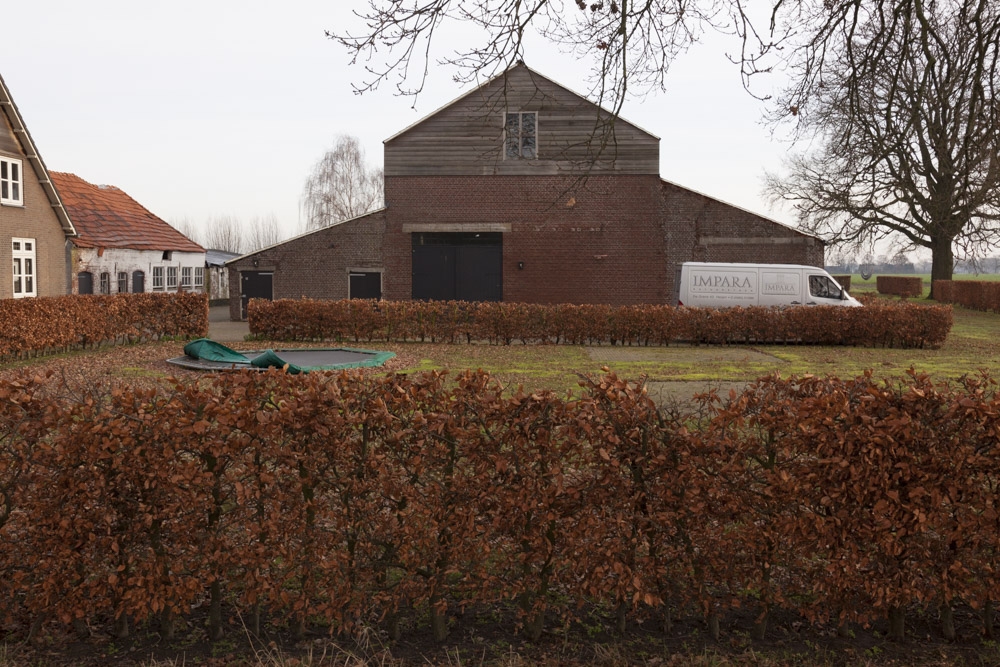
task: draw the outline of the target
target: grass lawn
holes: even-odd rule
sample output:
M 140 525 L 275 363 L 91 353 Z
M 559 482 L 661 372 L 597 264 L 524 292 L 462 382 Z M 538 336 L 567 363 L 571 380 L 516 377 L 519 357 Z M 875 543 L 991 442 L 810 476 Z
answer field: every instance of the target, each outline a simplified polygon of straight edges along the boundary
M 876 283 L 878 275 L 873 275 L 867 280 L 863 279 L 859 273 L 851 274 L 851 291 L 876 291 Z M 985 281 L 992 282 L 1000 281 L 1000 274 L 953 274 L 953 280 L 960 280 Z M 919 277 L 923 280 L 924 290 L 923 295 L 926 296 L 929 292 L 931 285 L 931 276 L 928 272 L 923 274 L 897 274 L 902 277 Z M 879 274 L 882 275 L 897 275 L 895 274 Z
M 600 347 L 519 345 L 503 346 L 477 345 L 425 345 L 409 344 L 384 346 L 409 359 L 406 370 L 483 368 L 492 372 L 504 383 L 511 386 L 522 384 L 529 390 L 552 389 L 561 393 L 577 389 L 578 373 L 598 373 L 606 365 L 622 377 L 635 378 L 645 375 L 651 383 L 674 383 L 677 394 L 689 386 L 689 395 L 711 384 L 741 384 L 775 371 L 783 375 L 812 373 L 855 376 L 871 368 L 878 377 L 902 376 L 911 366 L 938 379 L 953 379 L 986 368 L 1000 368 L 1000 315 L 955 307 L 955 325 L 945 344 L 938 350 L 911 350 L 795 345 L 743 346 Z
M 955 324 L 945 344 L 938 350 L 910 350 L 796 345 L 635 347 L 546 345 L 466 345 L 360 342 L 359 346 L 392 351 L 399 355 L 386 366 L 386 370 L 405 372 L 439 369 L 458 371 L 468 368 L 489 370 L 507 387 L 522 385 L 529 390 L 550 389 L 562 394 L 579 391 L 579 374 L 599 374 L 603 365 L 629 380 L 646 376 L 654 397 L 686 399 L 710 386 L 737 387 L 774 371 L 783 375 L 812 373 L 855 376 L 871 368 L 878 377 L 902 377 L 911 366 L 942 381 L 1000 366 L 1000 315 L 955 307 Z M 0 378 L 21 370 L 48 369 L 89 385 L 98 382 L 115 381 L 149 386 L 170 377 L 197 377 L 197 373 L 165 364 L 165 358 L 181 355 L 181 342 L 165 342 L 77 352 L 0 365 Z M 252 341 L 234 345 L 242 350 L 297 345 L 288 343 Z M 384 369 L 369 369 L 380 374 Z M 315 342 L 298 346 L 311 347 Z

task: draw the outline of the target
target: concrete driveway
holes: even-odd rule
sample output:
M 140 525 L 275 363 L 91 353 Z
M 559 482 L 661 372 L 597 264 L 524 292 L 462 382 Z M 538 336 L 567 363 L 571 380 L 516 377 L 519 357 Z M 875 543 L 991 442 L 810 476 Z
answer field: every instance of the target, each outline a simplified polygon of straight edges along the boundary
M 243 321 L 232 322 L 229 318 L 229 306 L 215 306 L 209 308 L 209 328 L 208 337 L 218 342 L 242 342 L 249 333 L 249 328 L 247 322 Z

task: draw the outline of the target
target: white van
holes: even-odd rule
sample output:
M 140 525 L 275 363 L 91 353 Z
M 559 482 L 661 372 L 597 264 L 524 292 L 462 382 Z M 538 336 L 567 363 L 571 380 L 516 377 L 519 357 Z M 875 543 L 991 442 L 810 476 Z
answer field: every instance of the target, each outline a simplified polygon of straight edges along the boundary
M 682 264 L 679 283 L 678 305 L 697 307 L 772 306 L 823 305 L 861 307 L 861 303 L 852 297 L 822 268 L 799 265 L 686 262 Z

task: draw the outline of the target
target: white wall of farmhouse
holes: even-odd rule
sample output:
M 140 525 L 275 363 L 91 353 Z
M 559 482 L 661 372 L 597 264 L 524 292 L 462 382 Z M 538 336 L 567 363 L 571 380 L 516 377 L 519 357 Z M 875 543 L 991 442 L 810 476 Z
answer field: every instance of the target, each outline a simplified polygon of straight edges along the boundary
M 134 292 L 136 272 L 141 272 L 143 292 L 176 291 L 181 288 L 186 269 L 190 270 L 191 286 L 183 286 L 184 291 L 204 292 L 206 279 L 205 253 L 170 251 L 166 260 L 163 251 L 138 250 L 126 248 L 104 248 L 102 253 L 96 248 L 74 248 L 72 254 L 72 293 L 80 293 L 81 274 L 89 274 L 94 295 L 102 293 L 102 274 L 108 274 L 108 293 L 119 293 L 119 273 L 127 276 L 127 292 Z M 176 284 L 169 285 L 171 274 L 176 276 Z M 162 276 L 162 281 L 159 285 L 155 282 L 158 276 Z M 200 274 L 201 284 L 197 284 Z

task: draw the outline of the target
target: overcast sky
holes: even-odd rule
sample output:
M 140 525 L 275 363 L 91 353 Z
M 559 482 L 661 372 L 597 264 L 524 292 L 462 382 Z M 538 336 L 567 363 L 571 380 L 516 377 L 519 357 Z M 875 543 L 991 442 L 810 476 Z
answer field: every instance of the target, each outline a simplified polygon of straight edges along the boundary
M 2 12 L 3 36 L 0 40 L 0 70 L 49 169 L 75 173 L 90 182 L 117 185 L 163 219 L 201 224 L 212 216 L 231 215 L 244 219 L 274 213 L 287 236 L 300 231 L 299 201 L 305 178 L 339 133 L 358 136 L 372 165 L 382 164 L 382 140 L 469 90 L 453 81 L 454 70 L 442 66 L 432 70 L 424 93 L 415 101 L 394 95 L 390 86 L 359 97 L 351 89 L 365 75 L 324 32 L 352 25 L 351 9 L 365 6 L 364 0 L 290 0 L 286 2 L 178 0 L 167 3 L 102 0 L 84 2 L 38 0 L 6 4 Z M 795 222 L 786 212 L 771 210 L 761 194 L 764 169 L 779 170 L 788 144 L 775 141 L 760 122 L 762 106 L 742 89 L 738 67 L 726 61 L 725 51 L 739 46 L 715 37 L 678 59 L 668 77 L 669 90 L 626 102 L 622 116 L 661 137 L 661 175 L 666 179 L 790 224 Z M 533 69 L 578 92 L 588 91 L 587 67 L 555 49 L 534 41 L 524 59 Z M 443 56 L 448 45 L 443 40 L 435 46 Z

